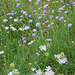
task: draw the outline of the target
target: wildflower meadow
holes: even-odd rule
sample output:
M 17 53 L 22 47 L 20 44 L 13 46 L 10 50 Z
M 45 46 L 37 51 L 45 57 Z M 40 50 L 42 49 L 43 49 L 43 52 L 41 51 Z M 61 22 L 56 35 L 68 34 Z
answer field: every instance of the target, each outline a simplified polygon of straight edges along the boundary
M 75 75 L 75 36 L 75 0 L 0 0 L 0 75 Z

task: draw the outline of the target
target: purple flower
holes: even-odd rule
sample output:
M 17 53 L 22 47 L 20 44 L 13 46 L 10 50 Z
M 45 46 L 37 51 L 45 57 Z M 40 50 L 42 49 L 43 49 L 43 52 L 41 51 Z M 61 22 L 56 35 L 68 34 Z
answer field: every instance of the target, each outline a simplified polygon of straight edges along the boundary
M 22 21 L 24 19 L 19 19 L 19 21 Z
M 39 5 L 37 4 L 39 4 L 38 0 L 35 4 Z
M 27 16 L 29 14 L 27 13 L 24 15 Z
M 74 5 L 75 5 L 75 2 L 71 3 Z
M 36 35 L 36 33 L 33 33 L 32 36 L 35 37 Z
M 19 3 L 15 6 L 17 7 L 21 4 Z
M 23 29 L 26 30 L 27 30 L 31 27 L 29 26 L 27 26 Z
M 53 23 L 52 21 L 51 25 L 55 24 Z
M 23 11 L 25 10 L 21 10 L 21 13 L 25 12 Z
M 60 17 L 58 16 L 57 15 L 55 19 L 58 19 Z
M 11 13 L 14 13 L 14 11 L 11 11 Z
M 4 51 L 0 51 L 0 54 L 4 54 Z
M 55 16 L 51 15 L 50 18 L 53 18 Z
M 34 21 L 32 20 L 27 21 L 30 23 L 31 23 Z
M 46 11 L 47 10 L 42 11 L 45 13 Z
M 48 23 L 50 21 L 45 21 L 45 23 Z
M 26 39 L 26 37 L 23 37 L 22 40 Z
M 23 11 L 23 14 L 26 14 L 26 11 Z
M 18 2 L 20 0 L 14 0 Z
M 34 29 L 31 31 L 36 32 L 37 32 L 37 29 Z
M 9 17 L 9 19 L 12 19 L 14 17 Z
M 29 2 L 32 2 L 32 0 L 29 0 Z
M 52 39 L 45 39 L 48 41 L 52 41 Z
M 59 11 L 63 10 L 63 7 L 62 7 L 58 9 Z
M 36 12 L 36 10 L 33 11 Z
M 36 27 L 39 27 L 40 25 L 39 21 L 37 24 L 36 22 Z
M 47 27 L 50 27 L 50 25 L 49 23 Z
M 45 14 L 42 14 L 43 17 Z
M 55 10 L 52 10 L 52 14 L 54 11 Z
M 47 8 L 48 6 L 48 4 L 44 5 L 44 8 Z
M 3 19 L 3 21 L 5 24 L 8 20 L 7 19 Z
M 31 17 L 31 15 L 27 16 L 30 17 Z
M 41 54 L 37 53 L 35 54 L 39 56 Z
M 68 11 L 63 12 L 66 13 L 68 13 Z
M 60 21 L 65 18 L 63 17 L 65 16 L 63 16 L 59 18 Z
M 51 0 L 46 0 L 49 2 Z
M 38 19 L 41 19 L 42 17 L 43 16 L 39 16 Z
M 42 7 L 39 7 L 40 10 Z
M 69 22 L 68 27 L 71 27 L 73 25 L 70 23 Z
M 63 0 L 60 1 L 63 2 Z

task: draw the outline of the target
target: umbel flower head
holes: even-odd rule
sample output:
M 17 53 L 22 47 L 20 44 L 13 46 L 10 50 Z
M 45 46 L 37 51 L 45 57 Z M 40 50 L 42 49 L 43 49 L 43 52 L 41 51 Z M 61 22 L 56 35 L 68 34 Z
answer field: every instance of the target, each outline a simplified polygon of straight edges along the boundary
M 58 64 L 63 64 L 67 62 L 67 57 L 65 57 L 64 52 L 59 53 L 61 54 L 56 55 L 55 53 L 54 57 L 55 56 L 56 59 L 57 57 L 57 61 L 60 63 Z
M 14 63 L 11 63 L 10 66 L 12 68 L 14 68 Z

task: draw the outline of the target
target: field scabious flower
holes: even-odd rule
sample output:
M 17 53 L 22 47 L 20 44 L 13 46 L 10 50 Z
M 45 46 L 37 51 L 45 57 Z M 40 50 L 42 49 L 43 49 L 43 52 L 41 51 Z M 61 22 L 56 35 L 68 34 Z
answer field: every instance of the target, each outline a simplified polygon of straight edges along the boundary
M 25 26 L 24 30 L 28 30 L 30 27 L 31 26 Z
M 0 51 L 0 54 L 4 54 L 4 51 Z
M 45 39 L 48 41 L 52 41 L 52 39 Z
M 39 21 L 37 24 L 36 22 L 36 27 L 39 27 L 40 25 Z
M 31 23 L 34 21 L 32 20 L 27 21 L 30 23 Z
M 69 22 L 68 27 L 71 27 L 73 25 L 70 23 Z
M 3 21 L 5 24 L 8 20 L 7 19 L 3 19 Z

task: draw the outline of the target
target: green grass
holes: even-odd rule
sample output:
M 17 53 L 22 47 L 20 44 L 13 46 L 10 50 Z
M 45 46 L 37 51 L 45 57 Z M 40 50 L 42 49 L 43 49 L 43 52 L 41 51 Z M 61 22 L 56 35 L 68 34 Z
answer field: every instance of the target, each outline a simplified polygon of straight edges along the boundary
M 15 65 L 15 67 L 14 68 L 19 70 L 20 75 L 31 75 L 32 71 L 31 72 L 31 68 L 41 69 L 42 70 L 46 68 L 46 66 L 51 66 L 53 71 L 55 72 L 55 75 L 63 74 L 66 75 L 74 75 L 75 73 L 75 38 L 75 10 L 75 6 L 72 5 L 72 2 L 68 1 L 64 1 L 62 4 L 60 1 L 57 3 L 52 3 L 53 1 L 48 2 L 44 0 L 41 0 L 40 4 L 39 5 L 35 5 L 36 0 L 34 0 L 30 3 L 29 4 L 28 0 L 19 0 L 19 2 L 14 2 L 16 1 L 14 0 L 12 0 L 7 3 L 5 3 L 9 0 L 1 0 L 0 5 L 0 11 L 1 9 L 0 16 L 3 12 L 3 16 L 0 17 L 0 51 L 4 50 L 4 54 L 1 54 L 0 57 L 0 75 L 7 75 L 11 70 L 12 72 L 12 68 L 10 68 L 10 63 L 14 63 Z M 54 54 L 59 54 L 63 51 L 67 58 L 67 62 L 64 64 L 62 64 L 62 65 L 57 62 L 54 56 Z M 25 10 L 27 13 L 32 15 L 31 17 L 26 16 L 26 17 L 23 15 L 23 20 L 19 22 L 14 22 L 13 20 L 16 18 L 21 16 L 23 14 L 21 13 L 20 12 L 21 10 Z M 15 15 L 13 15 L 13 18 L 7 22 L 5 23 L 3 23 L 3 19 L 9 19 L 10 16 L 7 16 L 7 13 L 11 13 L 9 12 L 14 11 L 18 13 Z M 14 24 L 13 25 L 17 30 L 15 31 L 10 30 L 12 29 L 4 30 L 4 27 L 6 27 L 10 25 L 10 24 Z M 64 10 L 60 13 L 57 12 L 58 9 L 64 5 L 66 5 L 68 2 L 70 5 L 65 7 Z M 42 1 L 43 2 L 47 2 L 44 4 L 47 4 L 51 7 L 45 9 L 43 8 L 39 10 L 38 8 L 42 6 L 43 7 Z M 41 51 L 39 48 L 40 45 L 46 45 L 47 47 L 47 49 L 45 53 L 45 51 Z M 64 20 L 59 21 L 58 19 L 55 19 L 56 16 L 62 16 L 66 17 L 64 19 L 68 22 L 64 22 Z M 43 23 L 48 20 L 50 21 L 44 25 L 41 24 L 40 27 L 37 27 L 35 26 L 37 22 Z M 31 28 L 26 31 L 19 31 L 19 28 L 24 28 L 26 26 L 31 26 L 29 27 Z M 46 15 L 41 17 L 43 18 L 42 19 L 38 19 L 38 14 L 40 17 L 44 10 L 46 10 Z M 37 29 L 36 36 L 34 37 L 32 37 L 33 29 Z M 26 43 L 23 43 L 22 37 L 26 37 Z M 47 25 L 53 22 L 54 22 L 54 25 L 51 25 L 48 29 L 47 26 Z M 28 44 L 28 43 L 33 40 L 35 40 L 33 44 L 29 45 Z M 66 26 L 70 23 L 72 23 L 72 26 L 70 28 Z M 47 58 L 45 55 L 46 52 L 50 53 L 49 54 L 49 56 Z M 51 42 L 45 40 L 49 38 L 53 40 Z M 22 4 L 18 7 L 15 6 L 17 5 L 15 4 L 20 3 Z M 36 10 L 37 15 L 33 15 L 34 14 L 33 10 Z M 31 19 L 34 21 L 31 23 L 27 22 Z M 54 18 L 48 18 L 51 16 L 49 15 L 54 15 Z M 66 14 L 64 14 L 64 11 L 70 11 Z M 36 54 L 37 51 L 40 55 L 38 57 Z M 54 11 L 56 12 L 52 13 L 52 9 L 56 10 Z M 45 29 L 47 29 L 47 31 L 45 34 L 44 28 Z M 49 42 L 50 46 L 48 48 L 48 44 Z M 30 66 L 29 63 L 32 63 Z M 26 5 L 23 3 L 27 3 Z M 68 7 L 72 6 L 71 7 L 71 8 Z M 29 34 L 30 32 L 30 36 Z

